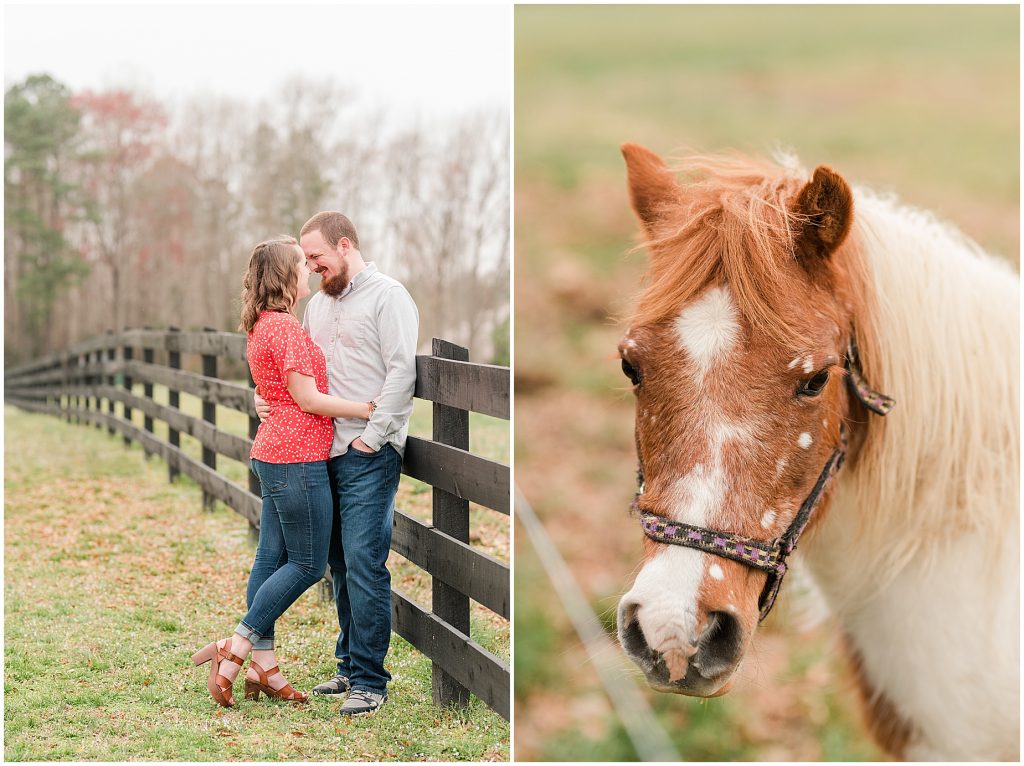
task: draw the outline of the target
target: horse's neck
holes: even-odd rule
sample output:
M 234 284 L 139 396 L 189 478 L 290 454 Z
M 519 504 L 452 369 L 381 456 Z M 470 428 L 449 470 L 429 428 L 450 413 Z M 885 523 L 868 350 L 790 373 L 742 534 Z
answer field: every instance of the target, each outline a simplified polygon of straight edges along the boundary
M 918 554 L 973 529 L 1001 535 L 1017 522 L 1018 500 L 1019 427 L 1018 410 L 1019 278 L 1004 263 L 993 260 L 954 232 L 922 213 L 897 208 L 891 203 L 860 194 L 857 200 L 857 229 L 872 282 L 868 289 L 875 295 L 875 342 L 882 369 L 883 382 L 871 381 L 896 399 L 896 407 L 883 422 L 870 415 L 869 438 L 881 437 L 863 460 L 854 460 L 839 481 L 844 493 L 853 496 L 858 522 L 857 546 L 872 579 L 888 580 Z
M 1018 279 L 1009 269 L 980 255 L 941 226 L 871 198 L 859 200 L 860 234 L 874 275 L 885 391 L 897 399 L 877 452 L 871 461 L 852 460 L 839 478 L 833 502 L 801 547 L 811 570 L 862 663 L 866 682 L 878 700 L 884 697 L 919 731 L 915 754 L 922 757 L 997 758 L 1016 755 L 1019 587 L 1018 502 L 1019 430 L 1018 413 Z

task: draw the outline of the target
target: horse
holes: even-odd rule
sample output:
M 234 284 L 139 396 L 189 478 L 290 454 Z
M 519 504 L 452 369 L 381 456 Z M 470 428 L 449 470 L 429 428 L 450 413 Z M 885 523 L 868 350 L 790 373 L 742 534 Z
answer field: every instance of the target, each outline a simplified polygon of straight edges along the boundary
M 649 271 L 618 351 L 636 398 L 635 433 L 641 482 L 634 506 L 644 532 L 642 565 L 616 610 L 620 645 L 657 691 L 707 697 L 728 693 L 758 625 L 771 609 L 799 539 L 798 560 L 820 590 L 841 633 L 872 736 L 892 757 L 916 760 L 1017 760 L 1019 753 L 1019 557 L 1018 274 L 935 216 L 858 187 L 825 165 L 808 174 L 793 157 L 762 160 L 739 155 L 692 156 L 674 170 L 648 148 L 624 143 L 630 199 L 649 255 Z

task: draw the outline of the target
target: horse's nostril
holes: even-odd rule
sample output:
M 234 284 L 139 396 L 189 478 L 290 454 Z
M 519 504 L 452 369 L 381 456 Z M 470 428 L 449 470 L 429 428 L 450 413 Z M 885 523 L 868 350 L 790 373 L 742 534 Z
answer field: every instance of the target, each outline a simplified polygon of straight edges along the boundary
M 705 678 L 711 678 L 732 669 L 741 656 L 743 645 L 743 632 L 739 621 L 728 612 L 713 612 L 708 615 L 707 625 L 698 644 L 698 651 L 694 664 Z
M 636 604 L 624 604 L 620 608 L 618 616 L 618 630 L 620 642 L 626 652 L 636 658 L 649 659 L 651 655 L 651 651 L 638 620 L 637 616 L 638 608 Z

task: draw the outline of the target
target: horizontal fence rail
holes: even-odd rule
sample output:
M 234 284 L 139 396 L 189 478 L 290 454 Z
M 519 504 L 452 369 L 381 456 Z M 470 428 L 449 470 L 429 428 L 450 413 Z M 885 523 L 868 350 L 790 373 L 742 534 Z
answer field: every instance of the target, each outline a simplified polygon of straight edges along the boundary
M 396 508 L 391 548 L 431 576 L 433 583 L 433 610 L 426 609 L 395 589 L 392 593 L 393 629 L 433 661 L 433 699 L 440 705 L 465 704 L 471 691 L 508 721 L 510 714 L 509 666 L 470 638 L 469 601 L 474 601 L 507 621 L 510 616 L 510 565 L 469 545 L 469 502 L 506 514 L 510 514 L 510 466 L 469 452 L 469 411 L 510 419 L 510 369 L 468 362 L 468 351 L 435 338 L 431 355 L 417 356 L 415 396 L 434 403 L 434 438 L 408 437 L 402 472 L 433 487 L 433 521 L 427 524 Z M 72 423 L 89 424 L 140 444 L 147 455 L 157 455 L 167 463 L 170 479 L 184 473 L 201 488 L 205 503 L 219 499 L 258 529 L 261 507 L 258 481 L 242 486 L 217 472 L 217 456 L 247 462 L 257 424 L 252 386 L 219 378 L 229 369 L 246 376 L 246 336 L 228 332 L 161 330 L 145 328 L 103 335 L 5 372 L 5 401 L 27 411 L 54 415 Z M 222 430 L 216 423 L 216 405 L 248 415 L 249 435 L 243 436 Z M 204 404 L 201 418 L 182 411 L 179 406 L 182 392 L 197 397 Z M 184 453 L 180 445 L 181 434 L 194 438 L 202 448 L 201 460 Z M 154 384 L 169 389 L 168 404 L 153 400 Z M 167 425 L 167 441 L 153 433 L 156 420 Z M 142 426 L 132 420 L 135 410 L 142 414 Z M 143 396 L 131 388 L 142 384 Z

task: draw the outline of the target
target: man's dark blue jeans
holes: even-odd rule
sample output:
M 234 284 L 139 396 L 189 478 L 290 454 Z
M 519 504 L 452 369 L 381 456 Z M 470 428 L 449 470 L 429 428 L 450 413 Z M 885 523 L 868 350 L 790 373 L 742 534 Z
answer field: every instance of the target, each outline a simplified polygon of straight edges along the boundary
M 274 649 L 274 623 L 298 597 L 322 578 L 325 569 L 333 510 L 327 465 L 324 461 L 303 463 L 275 464 L 253 459 L 250 466 L 260 480 L 262 501 L 259 541 L 248 584 L 246 601 L 248 610 L 235 632 L 251 641 L 256 650 Z
M 350 445 L 346 454 L 330 459 L 328 466 L 336 512 L 332 528 L 328 562 L 331 569 L 340 630 L 335 652 L 339 672 L 349 677 L 351 688 L 384 693 L 391 678 L 383 663 L 390 644 L 391 624 L 390 573 L 386 566 L 391 540 L 395 496 L 398 488 L 402 458 L 393 447 L 386 443 L 375 453 L 362 452 Z

